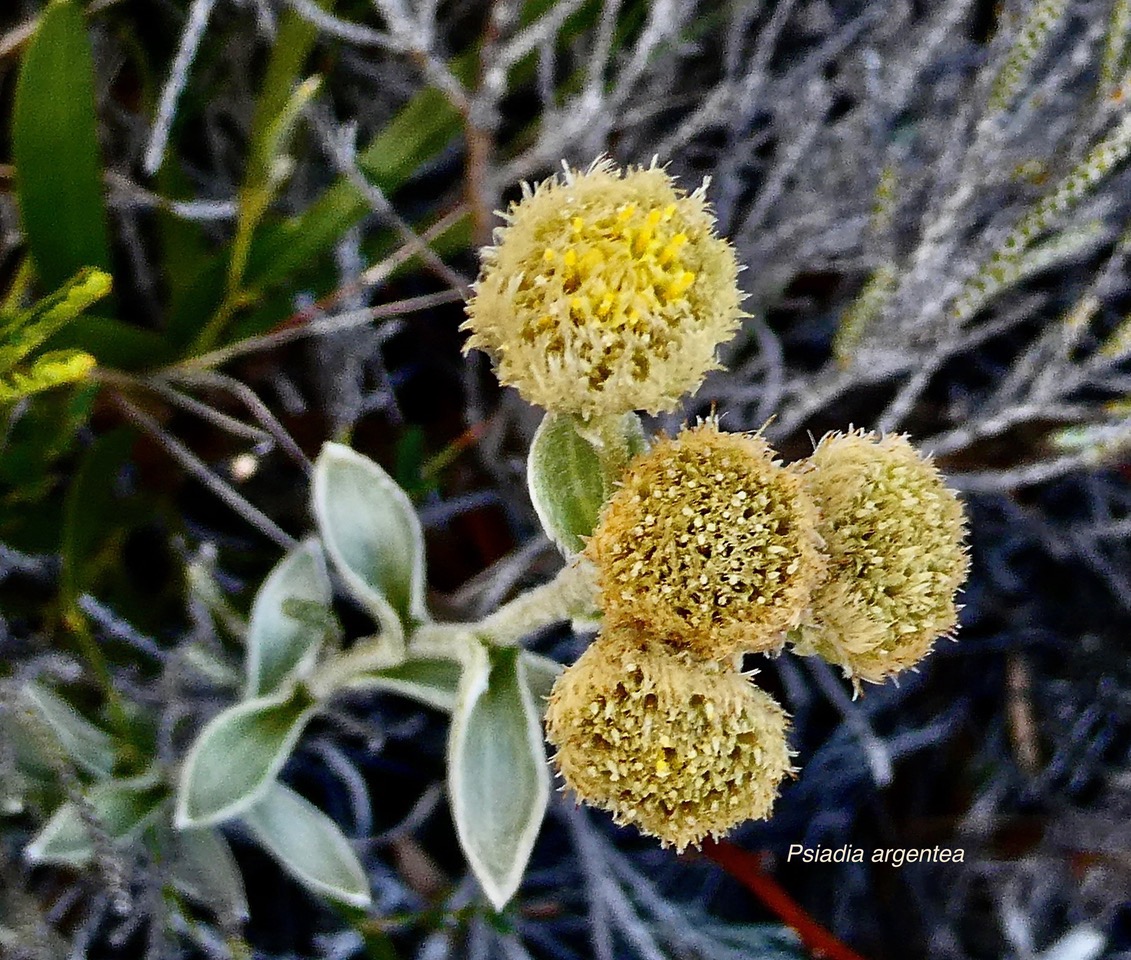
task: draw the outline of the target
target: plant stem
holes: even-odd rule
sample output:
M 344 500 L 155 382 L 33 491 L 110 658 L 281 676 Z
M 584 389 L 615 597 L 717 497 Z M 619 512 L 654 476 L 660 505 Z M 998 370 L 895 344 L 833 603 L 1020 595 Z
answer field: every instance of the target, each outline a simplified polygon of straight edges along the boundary
M 314 697 L 321 699 L 346 686 L 361 673 L 393 667 L 407 659 L 439 658 L 466 664 L 471 651 L 481 642 L 503 647 L 518 646 L 522 639 L 544 626 L 574 618 L 591 618 L 597 616 L 595 566 L 583 557 L 577 557 L 561 570 L 553 580 L 520 595 L 484 619 L 473 623 L 424 623 L 411 634 L 406 651 L 393 637 L 383 634 L 361 642 L 352 649 L 331 659 L 308 680 L 308 687 Z
M 76 606 L 68 606 L 62 617 L 64 624 L 75 639 L 81 653 L 91 670 L 104 697 L 110 720 L 120 739 L 119 747 L 129 742 L 130 727 L 129 716 L 122 697 L 115 685 L 107 660 L 91 632 L 83 614 Z
M 583 558 L 576 558 L 559 572 L 554 580 L 523 593 L 481 621 L 469 624 L 426 624 L 417 629 L 410 640 L 409 651 L 416 656 L 440 656 L 463 660 L 463 650 L 474 640 L 482 640 L 497 646 L 516 646 L 524 638 L 542 627 L 576 617 L 592 617 L 597 613 L 595 574 L 594 566 Z

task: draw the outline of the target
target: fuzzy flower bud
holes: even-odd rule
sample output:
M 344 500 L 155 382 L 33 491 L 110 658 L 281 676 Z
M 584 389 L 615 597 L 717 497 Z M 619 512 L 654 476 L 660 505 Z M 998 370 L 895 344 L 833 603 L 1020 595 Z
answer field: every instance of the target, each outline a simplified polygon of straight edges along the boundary
M 554 684 L 546 716 L 548 740 L 557 748 L 555 762 L 567 785 L 582 801 L 610 811 L 617 823 L 630 824 L 680 850 L 711 835 L 718 837 L 744 820 L 769 817 L 781 780 L 792 771 L 786 735 L 787 716 L 777 702 L 743 675 L 714 662 L 699 662 L 641 634 L 635 624 L 606 625 L 605 631 Z
M 737 263 L 731 245 L 714 234 L 715 223 L 701 188 L 689 194 L 675 186 L 671 177 L 660 167 L 618 169 L 606 159 L 582 173 L 566 168 L 563 179 L 551 178 L 532 189 L 525 184 L 523 199 L 505 214 L 506 224 L 495 232 L 495 245 L 483 251 L 483 268 L 468 306 L 465 328 L 472 332 L 465 349 L 482 348 L 495 359 L 500 382 L 516 387 L 526 399 L 551 411 L 588 417 L 642 410 L 654 413 L 674 408 L 684 394 L 697 388 L 708 371 L 716 368 L 715 347 L 735 335 L 740 319 Z
M 955 596 L 968 571 L 963 508 L 955 494 L 945 486 L 939 471 L 901 436 L 878 438 L 870 433 L 854 432 L 824 436 L 811 457 L 796 467 L 820 514 L 819 531 L 825 541 L 830 573 L 813 595 L 813 621 L 802 628 L 796 646 L 799 653 L 816 654 L 842 667 L 847 676 L 876 683 L 922 660 L 938 637 L 951 633 L 958 623 Z
M 774 460 L 772 448 L 758 436 L 722 433 L 709 421 L 658 443 L 631 462 L 620 487 L 607 503 L 585 552 L 597 564 L 602 608 L 610 619 L 635 619 L 701 658 L 723 660 L 738 652 L 777 650 L 783 643 L 783 631 L 798 624 L 808 606 L 812 589 L 824 570 L 814 510 L 798 478 Z

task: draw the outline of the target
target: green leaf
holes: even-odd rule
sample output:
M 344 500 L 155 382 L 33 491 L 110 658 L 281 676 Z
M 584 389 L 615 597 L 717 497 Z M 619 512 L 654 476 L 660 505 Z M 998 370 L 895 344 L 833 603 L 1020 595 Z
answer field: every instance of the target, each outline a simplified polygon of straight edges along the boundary
M 22 689 L 23 696 L 57 739 L 64 752 L 76 763 L 89 772 L 99 776 L 110 776 L 115 760 L 115 746 L 110 736 L 84 718 L 68 703 L 46 688 L 30 681 Z
M 248 701 L 223 711 L 207 724 L 186 757 L 182 770 L 174 820 L 179 829 L 203 827 L 238 815 L 254 804 L 268 788 L 292 751 L 314 708 L 309 696 L 299 689 L 282 695 Z
M 584 550 L 584 539 L 592 533 L 608 493 L 600 456 L 592 444 L 577 434 L 572 417 L 547 412 L 535 434 L 529 453 L 527 479 L 531 501 L 546 533 L 567 555 Z
M 121 370 L 135 370 L 155 366 L 172 358 L 170 349 L 160 335 L 152 331 L 135 327 L 107 317 L 84 315 L 73 320 L 49 341 L 47 346 L 59 349 L 71 347 L 82 349 L 92 354 L 101 365 Z
M 527 667 L 515 648 L 495 649 L 489 653 L 481 648 L 466 667 L 450 729 L 448 751 L 448 792 L 459 842 L 474 873 L 495 909 L 502 909 L 519 887 L 542 821 L 549 797 L 550 779 L 544 751 L 540 718 L 528 686 Z
M 169 867 L 170 876 L 174 885 L 193 900 L 211 909 L 220 916 L 233 916 L 246 920 L 248 912 L 244 883 L 228 843 L 217 829 L 170 831 L 168 839 Z
M 139 836 L 158 814 L 167 795 L 164 785 L 151 775 L 126 780 L 111 780 L 96 785 L 85 795 L 99 824 L 112 840 L 119 843 L 127 843 Z M 79 867 L 90 861 L 96 851 L 90 832 L 76 804 L 68 802 L 59 807 L 46 825 L 24 851 L 26 859 L 33 864 L 47 863 Z
M 428 620 L 424 607 L 424 561 L 423 538 L 419 520 L 406 494 L 379 465 L 343 445 L 326 443 L 315 465 L 312 489 L 313 507 L 324 546 L 351 593 L 369 609 L 386 633 L 401 638 L 406 627 Z
M 372 689 L 383 690 L 404 695 L 443 712 L 450 713 L 455 707 L 462 666 L 456 661 L 437 658 L 411 659 L 397 666 L 381 670 L 362 673 L 345 684 L 348 689 Z
M 48 288 L 59 286 L 82 267 L 110 268 L 110 249 L 97 134 L 92 57 L 82 10 L 76 2 L 52 0 L 26 52 L 17 85 L 13 112 L 12 147 L 17 173 L 17 194 L 28 243 L 39 277 Z
M 58 290 L 39 300 L 29 308 L 18 313 L 3 326 L 4 339 L 0 347 L 0 370 L 9 368 L 24 359 L 91 306 L 109 294 L 112 288 L 111 276 L 101 270 L 85 269 L 80 271 Z
M 26 369 L 11 371 L 0 377 L 0 404 L 13 403 L 25 397 L 71 383 L 86 379 L 96 365 L 94 357 L 82 351 L 72 350 L 61 350 L 46 353 L 36 358 Z
M 288 615 L 284 608 L 287 600 L 297 600 L 312 602 L 329 617 L 332 592 L 321 549 L 316 539 L 309 539 L 296 548 L 279 563 L 263 583 L 254 600 L 248 629 L 247 698 L 270 695 L 296 677 L 304 674 L 312 668 L 325 636 L 325 629 L 316 629 L 304 620 Z
M 259 843 L 298 881 L 313 892 L 356 907 L 368 907 L 371 901 L 367 876 L 345 836 L 333 821 L 310 803 L 277 781 L 254 806 L 245 813 L 243 819 Z
M 203 328 L 193 344 L 193 352 L 202 353 L 210 349 L 229 323 L 238 307 L 246 300 L 244 282 L 252 240 L 261 220 L 267 213 L 279 190 L 289 178 L 295 161 L 285 153 L 294 124 L 302 110 L 317 91 L 321 79 L 311 78 L 296 86 L 277 116 L 273 117 L 252 143 L 245 181 L 239 192 L 239 210 L 228 268 L 224 298 L 213 316 Z

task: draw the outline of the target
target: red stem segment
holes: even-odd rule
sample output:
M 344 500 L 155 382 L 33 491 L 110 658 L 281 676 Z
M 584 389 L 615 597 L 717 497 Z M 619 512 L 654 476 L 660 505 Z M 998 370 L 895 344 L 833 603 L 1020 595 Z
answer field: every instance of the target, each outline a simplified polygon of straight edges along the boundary
M 763 869 L 759 857 L 725 841 L 713 841 L 708 839 L 701 845 L 703 854 L 718 865 L 728 874 L 743 885 L 785 924 L 796 932 L 804 945 L 815 957 L 830 960 L 865 960 L 861 956 L 830 933 L 815 920 Z

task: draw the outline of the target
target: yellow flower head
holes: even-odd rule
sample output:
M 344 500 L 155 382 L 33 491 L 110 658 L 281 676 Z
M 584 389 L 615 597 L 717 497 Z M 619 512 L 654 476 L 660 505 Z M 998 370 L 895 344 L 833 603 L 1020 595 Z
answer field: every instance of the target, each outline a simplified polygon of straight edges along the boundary
M 953 491 L 946 487 L 938 470 L 901 436 L 878 437 L 861 432 L 826 435 L 810 458 L 797 469 L 820 514 L 819 531 L 825 541 L 830 573 L 813 595 L 813 621 L 801 629 L 797 652 L 815 654 L 841 666 L 847 676 L 876 683 L 922 660 L 936 639 L 953 631 L 957 624 L 956 593 L 968 571 L 963 508 Z
M 605 631 L 554 684 L 546 716 L 548 740 L 557 748 L 555 762 L 567 785 L 584 802 L 611 811 L 617 823 L 630 824 L 680 850 L 711 835 L 719 836 L 744 820 L 769 817 L 781 780 L 792 771 L 786 735 L 787 716 L 774 699 L 740 674 L 713 662 L 700 662 L 645 637 L 634 624 L 606 625 Z
M 776 651 L 783 643 L 783 631 L 799 623 L 823 569 L 815 512 L 797 477 L 774 460 L 772 448 L 758 436 L 722 433 L 709 421 L 660 442 L 631 462 L 618 491 L 609 499 L 585 552 L 597 564 L 602 608 L 610 618 L 638 620 L 701 658 L 722 660 L 740 651 Z
M 587 417 L 641 410 L 653 413 L 673 409 L 684 394 L 697 388 L 708 371 L 718 368 L 714 349 L 735 334 L 741 317 L 736 258 L 730 244 L 716 236 L 702 187 L 688 195 L 659 167 L 619 169 L 605 159 L 583 173 L 566 169 L 563 179 L 552 178 L 531 189 L 505 214 L 506 224 L 495 232 L 495 245 L 483 251 L 483 267 L 467 309 L 465 328 L 472 332 L 465 349 L 482 348 L 495 359 L 500 382 L 516 387 L 527 400 L 552 411 Z

